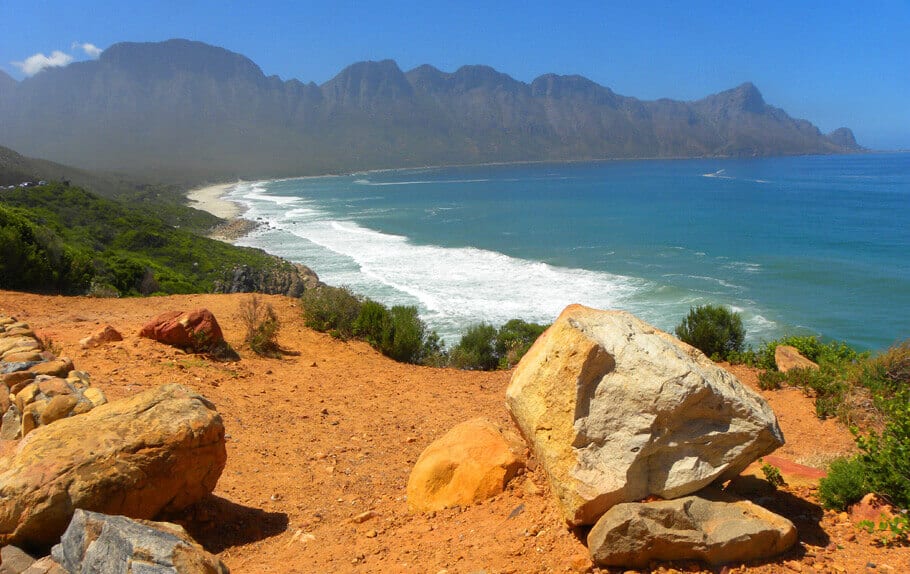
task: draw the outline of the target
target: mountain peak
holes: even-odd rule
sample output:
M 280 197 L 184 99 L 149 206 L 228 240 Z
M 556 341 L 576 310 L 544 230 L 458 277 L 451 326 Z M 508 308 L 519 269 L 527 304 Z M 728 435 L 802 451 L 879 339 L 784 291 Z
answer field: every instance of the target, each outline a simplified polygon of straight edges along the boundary
M 345 68 L 337 75 L 321 86 L 327 97 L 340 104 L 351 103 L 360 106 L 375 98 L 393 100 L 402 97 L 409 97 L 412 93 L 412 88 L 406 77 L 393 59 L 357 62 Z
M 182 39 L 172 39 L 167 41 L 143 43 L 125 42 L 114 44 L 102 52 L 99 58 L 100 64 L 126 70 L 131 73 L 140 73 L 144 75 L 156 77 L 167 77 L 179 72 L 209 76 L 221 79 L 244 77 L 248 79 L 262 79 L 264 75 L 258 65 L 244 56 L 225 49 L 200 42 Z

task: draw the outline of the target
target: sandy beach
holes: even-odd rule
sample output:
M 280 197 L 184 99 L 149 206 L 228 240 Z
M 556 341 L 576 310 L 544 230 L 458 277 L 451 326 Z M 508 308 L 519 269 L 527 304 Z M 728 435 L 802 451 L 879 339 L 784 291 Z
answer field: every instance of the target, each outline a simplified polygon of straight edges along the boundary
M 208 212 L 220 218 L 229 219 L 237 218 L 242 214 L 243 210 L 239 204 L 223 199 L 223 196 L 233 187 L 242 182 L 239 181 L 231 183 L 226 183 L 208 186 L 191 190 L 186 194 L 191 207 Z

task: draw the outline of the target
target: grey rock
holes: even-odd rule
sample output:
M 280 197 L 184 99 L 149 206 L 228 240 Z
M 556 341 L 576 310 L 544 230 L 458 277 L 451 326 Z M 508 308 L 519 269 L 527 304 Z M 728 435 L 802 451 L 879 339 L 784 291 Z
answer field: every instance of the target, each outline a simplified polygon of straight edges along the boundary
M 797 540 L 797 530 L 790 521 L 750 502 L 708 493 L 709 498 L 690 496 L 674 500 L 645 503 L 623 503 L 615 506 L 605 513 L 589 533 L 587 540 L 592 559 L 597 565 L 643 568 L 653 561 L 684 560 L 699 560 L 712 564 L 768 558 L 787 551 Z
M 228 574 L 229 570 L 218 558 L 207 552 L 190 537 L 181 526 L 169 523 L 133 520 L 122 516 L 113 516 L 81 510 L 76 511 L 60 542 L 52 548 L 52 556 L 66 571 L 76 574 L 116 574 L 130 572 L 137 574 Z
M 29 361 L 27 362 L 15 362 L 5 363 L 0 366 L 0 374 L 5 374 L 22 371 L 26 370 L 39 363 L 35 361 Z
M 564 310 L 552 327 L 539 338 L 517 367 L 507 390 L 507 407 L 544 468 L 570 524 L 593 524 L 611 505 L 645 499 L 652 494 L 669 500 L 696 492 L 714 481 L 733 478 L 754 460 L 773 451 L 785 442 L 773 411 L 763 399 L 694 348 L 624 312 L 604 311 L 573 305 Z

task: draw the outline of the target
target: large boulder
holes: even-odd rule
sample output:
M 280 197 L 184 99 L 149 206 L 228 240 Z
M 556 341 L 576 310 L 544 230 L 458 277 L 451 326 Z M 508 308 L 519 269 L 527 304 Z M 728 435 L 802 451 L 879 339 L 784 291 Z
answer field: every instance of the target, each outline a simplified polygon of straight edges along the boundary
M 195 350 L 209 350 L 224 342 L 223 333 L 215 317 L 209 310 L 202 308 L 187 312 L 179 311 L 169 311 L 158 316 L 142 327 L 139 335 L 168 345 Z
M 714 481 L 733 478 L 754 460 L 778 448 L 784 441 L 775 416 L 765 401 L 694 348 L 624 312 L 596 310 L 573 304 L 566 308 L 554 324 L 535 343 L 516 368 L 507 391 L 507 407 L 541 463 L 570 524 L 593 524 L 606 510 L 618 503 L 640 500 L 652 495 L 670 499 L 695 492 Z
M 407 487 L 407 503 L 410 510 L 416 512 L 434 511 L 455 506 L 466 506 L 499 494 L 524 465 L 523 454 L 525 446 L 519 437 L 502 433 L 494 423 L 482 418 L 478 418 L 459 424 L 427 447 L 419 457 L 410 475 Z
M 817 364 L 804 356 L 795 347 L 787 345 L 777 345 L 775 348 L 775 363 L 779 371 L 785 373 L 794 369 L 809 369 L 816 370 L 819 368 Z
M 695 496 L 688 496 L 679 499 L 646 503 L 623 503 L 615 506 L 605 513 L 588 534 L 587 543 L 594 562 L 601 566 L 644 568 L 652 561 L 683 560 L 699 560 L 712 564 L 745 561 L 771 557 L 787 551 L 797 540 L 797 530 L 790 521 L 748 501 L 721 497 L 717 500 Z
M 62 537 L 61 542 L 53 547 L 52 556 L 67 572 L 80 573 L 96 572 L 100 573 L 139 572 L 150 574 L 226 574 L 230 571 L 218 558 L 207 552 L 189 536 L 181 526 L 164 522 L 138 521 L 122 516 L 111 516 L 77 509 L 72 520 Z
M 149 520 L 163 511 L 178 511 L 194 503 L 213 490 L 226 462 L 223 421 L 213 405 L 204 398 L 179 385 L 171 384 L 143 392 L 133 397 L 105 404 L 77 417 L 66 418 L 36 429 L 24 438 L 14 453 L 0 462 L 0 545 L 15 544 L 32 548 L 47 548 L 59 539 L 76 508 Z

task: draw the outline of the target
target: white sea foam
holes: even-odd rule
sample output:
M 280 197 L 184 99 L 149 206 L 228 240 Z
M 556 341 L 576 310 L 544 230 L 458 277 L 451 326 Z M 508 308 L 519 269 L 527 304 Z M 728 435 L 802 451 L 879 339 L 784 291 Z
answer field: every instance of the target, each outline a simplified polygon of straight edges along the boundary
M 261 183 L 245 184 L 232 192 L 232 199 L 248 206 L 247 218 L 266 220 L 270 226 L 261 228 L 237 243 L 262 248 L 271 253 L 309 265 L 330 285 L 347 285 L 357 292 L 390 305 L 417 305 L 424 320 L 450 344 L 456 342 L 467 326 L 482 321 L 497 325 L 516 317 L 543 323 L 550 323 L 567 304 L 580 303 L 599 308 L 628 310 L 661 328 L 671 330 L 691 306 L 717 302 L 718 295 L 735 297 L 741 286 L 714 277 L 692 276 L 688 278 L 718 284 L 725 291 L 705 291 L 663 285 L 642 279 L 603 272 L 555 266 L 473 247 L 453 248 L 417 244 L 405 237 L 376 231 L 332 215 L 313 200 L 298 196 L 269 194 L 267 186 Z M 760 333 L 773 332 L 760 314 L 746 310 L 744 319 L 750 327 L 759 328 Z

